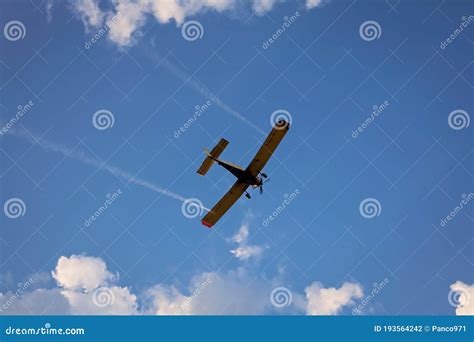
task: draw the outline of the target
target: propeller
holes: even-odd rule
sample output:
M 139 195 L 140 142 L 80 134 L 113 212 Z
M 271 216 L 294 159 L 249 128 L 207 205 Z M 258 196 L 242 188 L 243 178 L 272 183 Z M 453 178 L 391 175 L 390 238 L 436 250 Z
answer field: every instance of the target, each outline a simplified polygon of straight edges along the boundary
M 260 185 L 259 184 L 260 194 L 263 194 L 263 184 L 264 184 L 270 181 L 270 177 L 269 179 L 265 174 L 265 178 L 267 179 L 263 180 L 262 181 Z

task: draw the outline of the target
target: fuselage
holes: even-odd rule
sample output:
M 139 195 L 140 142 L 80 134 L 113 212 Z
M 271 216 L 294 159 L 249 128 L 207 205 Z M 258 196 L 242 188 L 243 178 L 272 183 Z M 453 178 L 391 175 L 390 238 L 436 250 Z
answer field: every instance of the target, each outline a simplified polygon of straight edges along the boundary
M 260 186 L 262 184 L 262 180 L 261 177 L 255 176 L 251 174 L 238 165 L 228 162 L 223 161 L 216 159 L 215 161 L 221 166 L 234 175 L 238 180 L 255 188 Z

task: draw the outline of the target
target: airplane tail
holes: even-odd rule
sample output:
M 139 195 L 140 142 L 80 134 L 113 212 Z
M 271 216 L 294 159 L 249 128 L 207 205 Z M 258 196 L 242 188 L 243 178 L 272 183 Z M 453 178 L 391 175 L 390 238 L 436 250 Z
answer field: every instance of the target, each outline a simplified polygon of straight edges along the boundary
M 216 146 L 209 152 L 206 148 L 204 151 L 207 156 L 200 167 L 197 171 L 197 173 L 204 176 L 209 170 L 214 163 L 216 159 L 218 159 L 221 154 L 227 146 L 229 143 L 228 141 L 222 138 Z

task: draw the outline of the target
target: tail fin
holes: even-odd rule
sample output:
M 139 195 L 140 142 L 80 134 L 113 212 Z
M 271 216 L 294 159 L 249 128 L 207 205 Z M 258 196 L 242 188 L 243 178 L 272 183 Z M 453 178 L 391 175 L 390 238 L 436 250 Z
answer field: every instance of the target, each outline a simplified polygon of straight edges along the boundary
M 197 173 L 204 176 L 209 170 L 213 164 L 216 158 L 217 160 L 229 143 L 228 141 L 222 138 L 216 146 L 209 152 L 206 148 L 204 151 L 207 156 L 200 167 L 197 171 Z

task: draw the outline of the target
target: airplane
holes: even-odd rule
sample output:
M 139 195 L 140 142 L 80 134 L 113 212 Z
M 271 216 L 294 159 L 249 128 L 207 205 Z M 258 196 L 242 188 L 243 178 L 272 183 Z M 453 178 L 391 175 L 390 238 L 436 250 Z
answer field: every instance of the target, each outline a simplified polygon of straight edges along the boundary
M 203 176 L 207 173 L 213 164 L 216 163 L 224 168 L 236 177 L 237 180 L 230 189 L 206 215 L 202 220 L 202 224 L 211 229 L 219 220 L 235 203 L 244 193 L 249 200 L 251 197 L 247 190 L 250 186 L 255 189 L 259 188 L 261 193 L 263 193 L 263 185 L 268 177 L 262 170 L 291 126 L 286 120 L 279 120 L 275 125 L 263 144 L 250 163 L 245 169 L 235 164 L 218 159 L 229 143 L 229 142 L 222 138 L 219 142 L 210 152 L 205 149 L 206 157 L 197 171 L 197 173 Z

